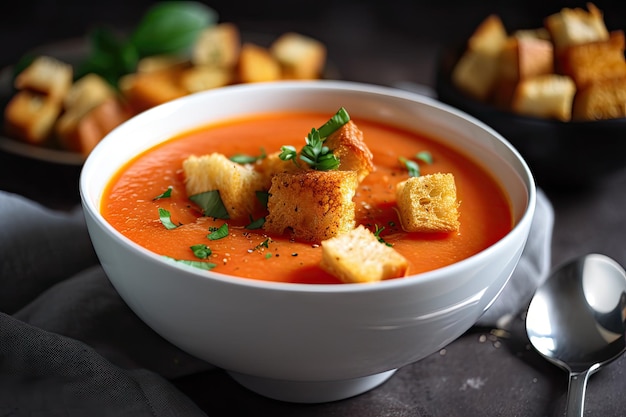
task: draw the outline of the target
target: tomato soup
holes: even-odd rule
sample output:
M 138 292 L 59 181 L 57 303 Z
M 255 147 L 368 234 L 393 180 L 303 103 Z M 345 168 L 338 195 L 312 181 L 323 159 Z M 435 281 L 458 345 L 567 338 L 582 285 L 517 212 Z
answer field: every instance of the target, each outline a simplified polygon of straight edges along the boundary
M 268 236 L 262 228 L 250 230 L 241 224 L 229 224 L 228 236 L 217 240 L 209 240 L 206 235 L 229 221 L 205 217 L 186 194 L 182 164 L 189 155 L 201 155 L 219 152 L 229 157 L 236 154 L 256 155 L 278 151 L 284 145 L 292 145 L 299 149 L 311 128 L 321 126 L 331 115 L 317 113 L 283 112 L 274 114 L 261 114 L 214 124 L 183 133 L 143 153 L 125 165 L 110 182 L 103 196 L 101 211 L 106 220 L 117 230 L 138 244 L 156 253 L 178 260 L 199 261 L 190 248 L 195 245 L 206 244 L 212 252 L 205 261 L 215 264 L 212 272 L 255 279 L 297 283 L 340 283 L 337 279 L 319 268 L 322 248 L 319 244 L 293 241 L 287 236 Z M 409 260 L 409 274 L 420 273 L 449 265 L 473 255 L 493 244 L 511 230 L 513 222 L 510 204 L 498 183 L 483 168 L 460 153 L 431 138 L 370 121 L 353 118 L 374 156 L 375 171 L 365 178 L 358 188 L 354 200 L 356 204 L 356 221 L 374 231 L 379 229 L 379 236 Z M 453 233 L 408 233 L 403 231 L 395 208 L 395 184 L 408 178 L 408 170 L 398 159 L 407 158 L 424 151 L 430 152 L 432 163 L 418 162 L 421 174 L 441 172 L 454 174 L 460 215 L 460 230 Z M 159 218 L 159 209 L 167 210 L 177 227 L 168 230 Z M 165 198 L 154 198 L 170 189 Z

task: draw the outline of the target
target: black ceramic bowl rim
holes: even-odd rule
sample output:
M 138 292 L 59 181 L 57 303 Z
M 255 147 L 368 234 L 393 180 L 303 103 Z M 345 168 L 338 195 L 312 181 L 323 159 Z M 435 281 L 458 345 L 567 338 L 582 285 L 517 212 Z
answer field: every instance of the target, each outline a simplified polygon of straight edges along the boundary
M 496 130 L 503 136 L 519 151 L 531 168 L 539 186 L 554 186 L 575 187 L 593 185 L 598 183 L 607 176 L 626 166 L 626 118 L 592 121 L 571 121 L 567 122 L 520 115 L 502 110 L 468 96 L 455 87 L 451 80 L 451 73 L 463 50 L 459 47 L 451 47 L 442 49 L 438 62 L 436 74 L 436 90 L 439 100 L 463 111 L 477 118 Z

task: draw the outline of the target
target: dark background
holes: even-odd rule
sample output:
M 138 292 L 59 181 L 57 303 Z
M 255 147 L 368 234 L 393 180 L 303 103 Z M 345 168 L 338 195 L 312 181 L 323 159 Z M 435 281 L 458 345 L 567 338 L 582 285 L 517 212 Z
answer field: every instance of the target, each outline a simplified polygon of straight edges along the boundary
M 204 1 L 218 13 L 220 21 L 230 21 L 236 23 L 244 33 L 268 33 L 275 35 L 290 30 L 313 36 L 329 46 L 329 60 L 337 67 L 341 78 L 383 84 L 392 84 L 402 81 L 414 81 L 428 84 L 432 83 L 433 60 L 440 46 L 463 41 L 490 12 L 501 16 L 507 29 L 540 27 L 544 17 L 565 7 L 585 7 L 585 1 L 518 1 L 466 1 L 458 0 L 412 1 L 403 0 L 367 1 L 312 0 L 298 1 L 276 0 L 250 1 Z M 93 28 L 100 25 L 122 29 L 133 28 L 147 8 L 156 2 L 147 0 L 129 0 L 91 1 L 17 0 L 3 6 L 0 12 L 0 66 L 9 65 L 17 61 L 22 54 L 40 45 L 83 36 Z M 626 1 L 597 1 L 596 5 L 603 10 L 608 29 L 624 29 L 625 23 Z M 393 62 L 393 70 L 388 69 L 389 62 Z

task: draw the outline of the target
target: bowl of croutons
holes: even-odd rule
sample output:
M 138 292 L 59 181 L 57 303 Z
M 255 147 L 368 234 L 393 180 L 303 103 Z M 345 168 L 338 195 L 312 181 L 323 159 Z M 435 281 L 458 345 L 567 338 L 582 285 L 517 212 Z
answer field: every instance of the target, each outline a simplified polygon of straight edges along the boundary
M 535 180 L 520 154 L 494 130 L 472 117 L 431 98 L 396 89 L 352 82 L 317 80 L 234 85 L 186 96 L 149 109 L 121 124 L 94 147 L 83 167 L 80 180 L 81 200 L 91 240 L 108 278 L 128 305 L 155 331 L 182 349 L 226 371 L 233 379 L 252 391 L 277 400 L 306 403 L 334 401 L 364 393 L 391 378 L 396 370 L 438 351 L 472 327 L 500 293 L 517 264 L 530 231 L 536 200 Z
M 626 166 L 626 143 L 622 140 L 626 130 L 626 61 L 624 55 L 625 38 L 623 30 L 608 30 L 601 10 L 589 2 L 588 9 L 565 8 L 546 17 L 538 27 L 511 30 L 504 25 L 500 16 L 493 14 L 486 17 L 462 46 L 443 50 L 437 75 L 436 88 L 439 99 L 476 117 L 498 131 L 518 149 L 528 163 L 540 186 L 573 188 L 592 186 Z

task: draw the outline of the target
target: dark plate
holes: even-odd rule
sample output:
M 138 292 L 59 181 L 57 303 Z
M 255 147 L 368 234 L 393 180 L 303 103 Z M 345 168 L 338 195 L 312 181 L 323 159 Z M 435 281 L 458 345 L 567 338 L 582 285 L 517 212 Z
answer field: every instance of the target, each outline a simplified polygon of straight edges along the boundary
M 626 119 L 577 122 L 563 122 L 522 116 L 500 110 L 492 106 L 466 96 L 451 83 L 451 72 L 463 49 L 457 47 L 446 49 L 440 54 L 436 76 L 436 90 L 439 100 L 457 108 L 481 120 L 505 137 L 522 155 L 530 167 L 539 186 L 576 188 L 595 185 L 613 173 L 626 167 Z

